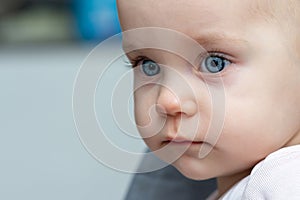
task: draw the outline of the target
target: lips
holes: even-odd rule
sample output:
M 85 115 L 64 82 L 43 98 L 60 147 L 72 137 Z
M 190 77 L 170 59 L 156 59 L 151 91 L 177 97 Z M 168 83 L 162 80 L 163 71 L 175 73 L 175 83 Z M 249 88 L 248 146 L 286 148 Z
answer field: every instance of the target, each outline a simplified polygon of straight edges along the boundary
M 195 141 L 183 138 L 168 138 L 162 142 L 164 143 L 162 144 L 167 144 L 182 145 L 189 145 L 198 144 L 202 144 L 205 142 L 201 141 Z
M 165 143 L 180 144 L 184 145 L 185 144 L 203 144 L 203 142 L 189 141 L 179 141 L 181 142 L 177 141 L 164 141 Z

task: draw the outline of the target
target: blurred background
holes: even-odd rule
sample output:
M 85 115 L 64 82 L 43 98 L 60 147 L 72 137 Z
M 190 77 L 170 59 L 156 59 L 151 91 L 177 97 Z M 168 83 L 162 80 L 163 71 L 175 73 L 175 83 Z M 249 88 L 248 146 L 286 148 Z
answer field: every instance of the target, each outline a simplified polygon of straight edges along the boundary
M 0 199 L 10 200 L 25 199 L 35 200 L 60 199 L 84 200 L 105 199 L 123 199 L 133 175 L 118 172 L 103 166 L 89 155 L 80 142 L 73 120 L 72 109 L 72 94 L 74 82 L 81 63 L 88 54 L 97 44 L 110 36 L 120 32 L 116 8 L 115 0 L 0 0 L 0 124 L 0 132 L 1 136 L 0 145 Z
M 120 30 L 116 10 L 116 4 L 114 0 L 1 0 L 0 15 L 0 39 L 1 43 L 27 43 L 31 42 L 35 43 L 40 42 L 63 42 L 86 41 L 100 41 L 114 34 L 119 33 Z

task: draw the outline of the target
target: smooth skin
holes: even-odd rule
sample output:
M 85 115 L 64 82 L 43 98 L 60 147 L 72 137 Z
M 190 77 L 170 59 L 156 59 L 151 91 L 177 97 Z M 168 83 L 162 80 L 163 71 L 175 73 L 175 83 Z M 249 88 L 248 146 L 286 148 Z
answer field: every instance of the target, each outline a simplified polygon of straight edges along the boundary
M 266 15 L 258 12 L 250 12 L 251 8 L 255 7 L 255 1 L 229 0 L 225 1 L 209 0 L 118 0 L 119 17 L 123 31 L 144 27 L 160 27 L 178 31 L 198 41 L 206 50 L 210 54 L 193 66 L 187 64 L 174 55 L 165 52 L 150 50 L 141 52 L 144 59 L 139 60 L 134 74 L 135 83 L 147 80 L 153 82 L 158 81 L 165 84 L 146 84 L 135 91 L 135 116 L 137 125 L 142 126 L 150 123 L 149 110 L 156 113 L 150 116 L 153 121 L 165 121 L 164 127 L 157 133 L 150 137 L 146 137 L 149 131 L 139 130 L 149 148 L 154 151 L 169 144 L 173 149 L 180 148 L 186 144 L 190 145 L 185 153 L 172 163 L 181 173 L 190 178 L 200 180 L 217 177 L 219 195 L 223 194 L 234 184 L 249 174 L 254 165 L 276 150 L 285 147 L 300 144 L 300 68 L 291 35 L 287 36 L 286 30 L 278 20 L 265 20 Z M 224 126 L 215 144 L 207 134 L 212 114 L 211 91 L 207 88 L 213 88 L 214 92 L 224 91 L 226 96 Z M 220 60 L 224 67 L 217 73 L 213 73 L 208 70 L 212 63 L 204 62 L 211 58 Z M 188 131 L 190 126 L 196 119 L 200 126 L 194 135 Z M 209 154 L 204 157 L 199 157 L 199 148 L 211 148 Z M 162 67 L 164 65 L 169 66 L 182 76 L 178 76 Z M 132 60 L 136 59 L 136 53 L 128 52 L 127 56 Z M 186 89 L 183 85 L 188 85 L 193 89 Z M 183 78 L 187 84 L 180 84 Z

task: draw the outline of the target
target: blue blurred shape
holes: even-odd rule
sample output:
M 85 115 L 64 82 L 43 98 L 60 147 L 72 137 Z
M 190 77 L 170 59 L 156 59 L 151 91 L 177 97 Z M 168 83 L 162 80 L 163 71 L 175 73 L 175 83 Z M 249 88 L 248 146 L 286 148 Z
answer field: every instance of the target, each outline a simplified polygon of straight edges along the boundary
M 120 26 L 118 20 L 116 0 L 75 0 L 75 13 L 77 21 L 80 34 L 83 40 L 88 40 L 101 41 L 111 36 L 120 32 Z

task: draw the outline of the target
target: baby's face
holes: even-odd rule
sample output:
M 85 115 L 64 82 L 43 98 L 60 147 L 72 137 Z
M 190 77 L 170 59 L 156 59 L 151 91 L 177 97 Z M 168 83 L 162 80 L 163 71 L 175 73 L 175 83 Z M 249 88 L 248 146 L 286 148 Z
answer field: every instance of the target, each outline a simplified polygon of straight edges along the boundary
M 300 125 L 300 68 L 297 64 L 291 45 L 280 25 L 266 19 L 264 14 L 256 14 L 250 11 L 255 5 L 254 1 L 229 0 L 225 1 L 185 0 L 119 0 L 118 5 L 121 24 L 124 31 L 144 27 L 160 27 L 174 30 L 185 34 L 199 43 L 208 52 L 196 52 L 191 49 L 193 55 L 199 53 L 198 59 L 192 63 L 185 60 L 179 56 L 163 50 L 143 49 L 134 52 L 128 52 L 128 57 L 136 61 L 137 66 L 134 71 L 135 86 L 135 117 L 140 132 L 148 146 L 155 151 L 167 146 L 171 150 L 175 152 L 183 147 L 187 147 L 186 151 L 172 164 L 185 175 L 194 179 L 202 179 L 237 174 L 249 169 L 259 161 L 272 152 L 282 147 L 300 143 L 299 131 Z M 181 41 L 173 40 L 173 46 L 185 48 L 187 55 L 189 50 Z M 165 41 L 155 41 L 155 37 L 145 34 L 144 39 L 151 38 L 153 43 L 160 43 Z M 200 148 L 210 150 L 204 157 L 199 154 Z M 136 41 L 124 39 L 125 47 Z M 212 123 L 213 116 L 217 116 L 218 123 Z M 224 105 L 217 109 L 215 104 Z M 223 113 L 218 117 L 218 112 Z

